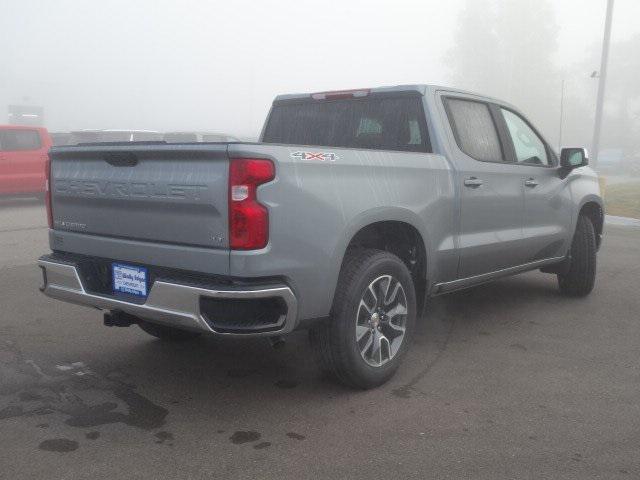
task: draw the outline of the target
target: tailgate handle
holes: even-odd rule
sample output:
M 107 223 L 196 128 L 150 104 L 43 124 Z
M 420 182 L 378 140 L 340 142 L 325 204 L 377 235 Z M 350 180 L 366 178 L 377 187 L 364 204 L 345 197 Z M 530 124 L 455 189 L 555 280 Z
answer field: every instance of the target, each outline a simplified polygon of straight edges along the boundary
M 125 152 L 121 153 L 109 153 L 104 156 L 104 160 L 111 165 L 117 167 L 131 167 L 137 165 L 138 160 L 137 156 L 133 153 L 129 152 Z

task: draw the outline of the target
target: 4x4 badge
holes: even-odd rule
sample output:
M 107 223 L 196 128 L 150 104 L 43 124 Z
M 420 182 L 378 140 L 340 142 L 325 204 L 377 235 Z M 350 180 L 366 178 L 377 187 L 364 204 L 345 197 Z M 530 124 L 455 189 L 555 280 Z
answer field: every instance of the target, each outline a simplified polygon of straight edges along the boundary
M 339 159 L 338 155 L 332 152 L 309 152 L 297 151 L 290 154 L 291 158 L 299 160 L 316 161 L 324 162 L 325 161 L 333 162 Z

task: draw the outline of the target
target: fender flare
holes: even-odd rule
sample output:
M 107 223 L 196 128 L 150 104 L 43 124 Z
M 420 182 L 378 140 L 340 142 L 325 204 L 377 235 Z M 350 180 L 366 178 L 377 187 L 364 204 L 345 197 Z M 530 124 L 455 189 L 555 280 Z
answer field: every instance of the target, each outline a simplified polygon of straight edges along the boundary
M 405 223 L 415 228 L 422 238 L 424 245 L 426 256 L 426 268 L 427 272 L 432 272 L 432 246 L 424 223 L 419 216 L 411 210 L 405 208 L 391 207 L 379 207 L 362 212 L 354 218 L 344 229 L 337 242 L 332 255 L 331 265 L 328 280 L 330 283 L 328 291 L 330 296 L 329 303 L 332 304 L 339 275 L 348 246 L 357 233 L 364 228 L 375 223 L 392 221 Z

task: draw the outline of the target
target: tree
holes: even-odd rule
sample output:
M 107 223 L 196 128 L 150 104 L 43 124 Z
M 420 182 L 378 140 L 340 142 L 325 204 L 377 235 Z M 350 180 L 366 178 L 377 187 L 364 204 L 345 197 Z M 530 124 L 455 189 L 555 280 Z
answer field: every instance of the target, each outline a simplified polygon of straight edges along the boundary
M 557 138 L 560 89 L 561 80 L 558 67 L 554 64 L 553 57 L 557 49 L 557 27 L 553 10 L 547 0 L 526 0 L 497 3 L 493 0 L 467 0 L 466 5 L 460 15 L 454 38 L 454 45 L 446 55 L 445 59 L 455 85 L 500 98 L 516 105 L 554 142 Z
M 640 82 L 636 81 L 640 74 L 640 56 L 636 54 L 640 48 L 640 34 L 628 39 L 612 43 L 609 59 L 609 69 L 605 94 L 600 150 L 614 150 L 626 160 L 636 158 L 640 163 Z M 589 78 L 589 74 L 599 67 L 600 43 L 592 45 L 587 58 L 570 67 L 568 76 L 578 79 L 586 77 L 586 81 L 574 82 L 568 94 L 567 129 L 566 139 L 575 145 L 589 145 L 594 119 L 596 79 Z

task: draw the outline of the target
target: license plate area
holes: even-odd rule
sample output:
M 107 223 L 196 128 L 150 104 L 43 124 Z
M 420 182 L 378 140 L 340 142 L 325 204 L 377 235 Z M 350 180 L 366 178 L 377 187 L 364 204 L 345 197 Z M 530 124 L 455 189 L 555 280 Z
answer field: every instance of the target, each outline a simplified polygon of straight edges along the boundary
M 148 272 L 147 268 L 119 263 L 112 263 L 112 286 L 114 294 L 125 294 L 132 295 L 139 298 L 146 298 L 148 294 Z

